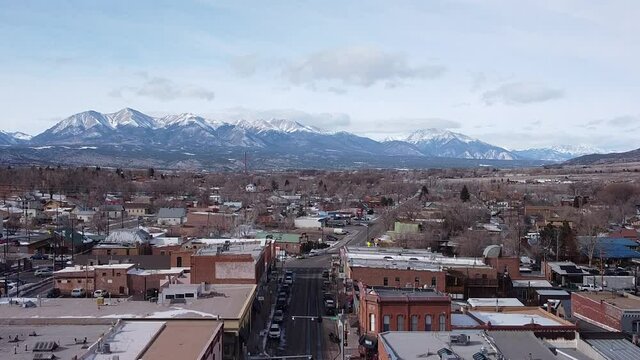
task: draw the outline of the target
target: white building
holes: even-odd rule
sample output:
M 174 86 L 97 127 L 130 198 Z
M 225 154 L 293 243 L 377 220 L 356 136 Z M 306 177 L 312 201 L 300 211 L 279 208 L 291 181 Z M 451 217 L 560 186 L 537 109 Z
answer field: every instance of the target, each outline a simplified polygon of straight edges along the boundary
M 321 222 L 324 218 L 325 217 L 303 216 L 299 217 L 294 220 L 294 224 L 295 228 L 302 229 L 317 229 L 322 227 L 322 222 Z

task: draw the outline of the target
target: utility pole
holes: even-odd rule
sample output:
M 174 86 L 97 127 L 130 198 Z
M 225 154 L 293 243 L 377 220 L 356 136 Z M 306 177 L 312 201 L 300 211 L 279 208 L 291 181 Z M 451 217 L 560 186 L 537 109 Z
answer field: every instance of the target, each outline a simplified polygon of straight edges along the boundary
M 555 230 L 556 240 L 556 262 L 560 261 L 559 260 L 559 232 L 556 228 Z

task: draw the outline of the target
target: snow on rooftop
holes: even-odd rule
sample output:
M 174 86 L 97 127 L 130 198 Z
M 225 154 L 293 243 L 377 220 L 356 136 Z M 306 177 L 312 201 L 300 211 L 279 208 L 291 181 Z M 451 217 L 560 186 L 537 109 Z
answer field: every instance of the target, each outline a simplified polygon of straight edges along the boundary
M 539 325 L 548 326 L 561 326 L 565 325 L 549 318 L 534 314 L 512 313 L 500 313 L 490 312 L 470 311 L 469 313 L 484 323 L 490 323 L 495 326 L 522 326 L 534 323 Z
M 469 298 L 467 301 L 471 307 L 490 307 L 494 306 L 505 307 L 525 307 L 518 299 L 514 298 Z
M 165 326 L 165 322 L 159 321 L 126 321 L 116 328 L 109 334 L 107 334 L 105 341 L 109 343 L 111 352 L 118 355 L 119 360 L 135 360 L 139 358 L 147 347 L 147 346 Z M 86 358 L 90 360 L 113 360 L 113 354 L 101 354 L 95 353 Z

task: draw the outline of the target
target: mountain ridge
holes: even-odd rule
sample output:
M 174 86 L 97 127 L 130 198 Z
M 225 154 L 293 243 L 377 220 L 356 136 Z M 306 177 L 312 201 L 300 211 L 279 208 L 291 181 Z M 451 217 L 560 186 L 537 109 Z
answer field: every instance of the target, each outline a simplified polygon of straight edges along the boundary
M 81 112 L 67 117 L 41 133 L 27 140 L 14 137 L 3 132 L 0 136 L 0 144 L 9 146 L 20 145 L 32 145 L 35 149 L 43 146 L 68 145 L 89 146 L 122 145 L 144 147 L 164 147 L 170 149 L 200 150 L 206 148 L 224 152 L 234 151 L 238 149 L 253 150 L 269 153 L 288 154 L 293 157 L 309 156 L 310 151 L 316 154 L 340 154 L 344 157 L 359 155 L 367 157 L 384 156 L 399 157 L 403 156 L 435 158 L 516 161 L 541 160 L 529 153 L 509 150 L 462 134 L 443 129 L 417 129 L 401 139 L 379 141 L 344 131 L 332 132 L 291 120 L 280 118 L 226 121 L 210 119 L 190 113 L 152 117 L 130 107 L 111 113 L 103 113 L 93 110 Z M 559 150 L 552 153 L 556 157 L 544 157 L 543 161 L 566 161 Z

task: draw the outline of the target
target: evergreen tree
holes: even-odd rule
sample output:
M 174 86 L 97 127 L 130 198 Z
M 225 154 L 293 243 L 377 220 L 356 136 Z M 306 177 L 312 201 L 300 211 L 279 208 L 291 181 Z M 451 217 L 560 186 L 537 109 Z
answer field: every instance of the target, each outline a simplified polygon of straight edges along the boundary
M 468 202 L 470 199 L 470 194 L 466 185 L 464 185 L 460 193 L 460 199 L 464 202 Z

